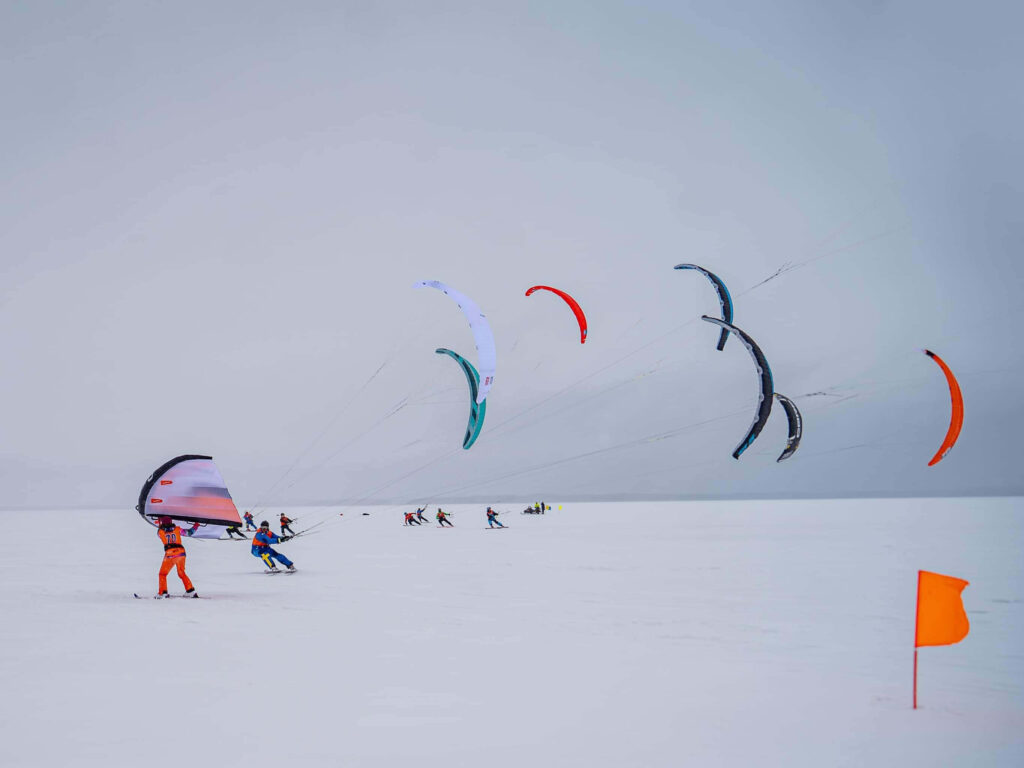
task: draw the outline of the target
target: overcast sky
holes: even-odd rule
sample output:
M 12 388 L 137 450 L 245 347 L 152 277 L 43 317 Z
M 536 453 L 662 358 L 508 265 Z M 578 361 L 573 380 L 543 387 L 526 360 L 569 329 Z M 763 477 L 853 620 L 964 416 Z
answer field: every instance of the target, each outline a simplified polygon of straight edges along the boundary
M 0 6 L 0 361 L 0 506 L 132 506 L 149 471 L 178 453 L 212 453 L 240 504 L 338 501 L 886 494 L 1020 494 L 1023 245 L 1020 8 L 1012 3 L 685 3 L 5 3 Z M 795 398 L 805 416 L 805 441 L 794 459 L 776 465 L 787 431 L 782 409 L 739 462 L 729 456 L 754 414 L 757 384 L 747 352 L 736 342 L 715 352 L 718 329 L 698 320 L 719 306 L 701 275 L 671 270 L 683 260 L 703 264 L 727 281 L 736 303 L 735 322 L 759 342 L 772 366 L 777 390 Z M 469 398 L 461 370 L 433 349 L 444 345 L 475 359 L 470 329 L 449 298 L 410 287 L 425 278 L 445 281 L 477 300 L 494 327 L 499 361 L 483 433 L 472 451 L 460 450 Z M 949 389 L 921 347 L 935 349 L 959 376 L 967 404 L 964 431 L 957 448 L 937 467 L 927 467 L 949 424 Z M 591 321 L 584 346 L 569 309 L 550 293 L 522 294 L 540 282 L 575 294 Z

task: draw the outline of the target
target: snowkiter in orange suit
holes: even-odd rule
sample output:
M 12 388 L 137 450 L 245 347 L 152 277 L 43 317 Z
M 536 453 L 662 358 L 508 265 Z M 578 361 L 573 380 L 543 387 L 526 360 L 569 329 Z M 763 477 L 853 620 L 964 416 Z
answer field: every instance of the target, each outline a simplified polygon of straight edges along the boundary
M 293 536 L 295 535 L 294 531 L 290 528 L 290 523 L 294 521 L 289 518 L 283 513 L 281 513 L 280 520 L 281 536 L 285 536 L 286 532 Z
M 182 541 L 185 536 L 192 536 L 199 527 L 198 521 L 189 529 L 183 529 L 175 525 L 169 516 L 161 516 L 158 521 L 158 534 L 164 546 L 164 558 L 159 572 L 158 597 L 168 597 L 167 576 L 171 569 L 175 568 L 186 590 L 186 595 L 190 597 L 198 597 L 194 587 L 185 570 L 186 554 Z

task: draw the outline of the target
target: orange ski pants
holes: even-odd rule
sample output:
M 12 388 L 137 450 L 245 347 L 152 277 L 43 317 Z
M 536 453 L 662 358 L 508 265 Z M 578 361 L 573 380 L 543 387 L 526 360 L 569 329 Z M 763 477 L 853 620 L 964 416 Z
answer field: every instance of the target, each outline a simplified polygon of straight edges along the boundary
M 159 592 L 163 593 L 167 592 L 167 576 L 171 569 L 177 567 L 177 573 L 187 591 L 194 589 L 193 585 L 185 570 L 186 555 L 183 549 L 177 552 L 169 551 L 165 556 L 159 572 Z

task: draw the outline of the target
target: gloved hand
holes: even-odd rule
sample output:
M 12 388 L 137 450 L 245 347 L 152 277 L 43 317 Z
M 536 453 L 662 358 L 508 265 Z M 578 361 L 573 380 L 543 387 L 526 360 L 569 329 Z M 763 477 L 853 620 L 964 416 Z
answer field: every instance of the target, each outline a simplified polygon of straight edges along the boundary
M 278 539 L 282 542 L 284 542 L 288 541 L 294 537 L 292 536 L 283 536 Z

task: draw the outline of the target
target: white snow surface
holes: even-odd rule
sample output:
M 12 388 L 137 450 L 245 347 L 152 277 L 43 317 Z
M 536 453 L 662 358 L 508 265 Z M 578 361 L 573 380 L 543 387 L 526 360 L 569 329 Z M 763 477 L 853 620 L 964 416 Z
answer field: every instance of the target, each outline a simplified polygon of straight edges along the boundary
M 573 504 L 533 518 L 508 507 L 506 531 L 486 531 L 483 507 L 453 507 L 455 529 L 405 528 L 396 508 L 289 510 L 300 528 L 324 519 L 317 533 L 279 546 L 300 568 L 296 574 L 267 576 L 244 542 L 188 541 L 188 571 L 205 600 L 133 600 L 132 592 L 152 596 L 162 553 L 154 531 L 129 511 L 4 512 L 0 636 L 0 764 L 7 766 L 517 766 L 1024 766 L 1024 503 L 1022 499 L 888 500 Z M 971 632 L 961 644 L 920 651 L 920 710 L 910 709 L 917 569 L 963 577 Z M 183 591 L 172 573 L 171 592 Z

